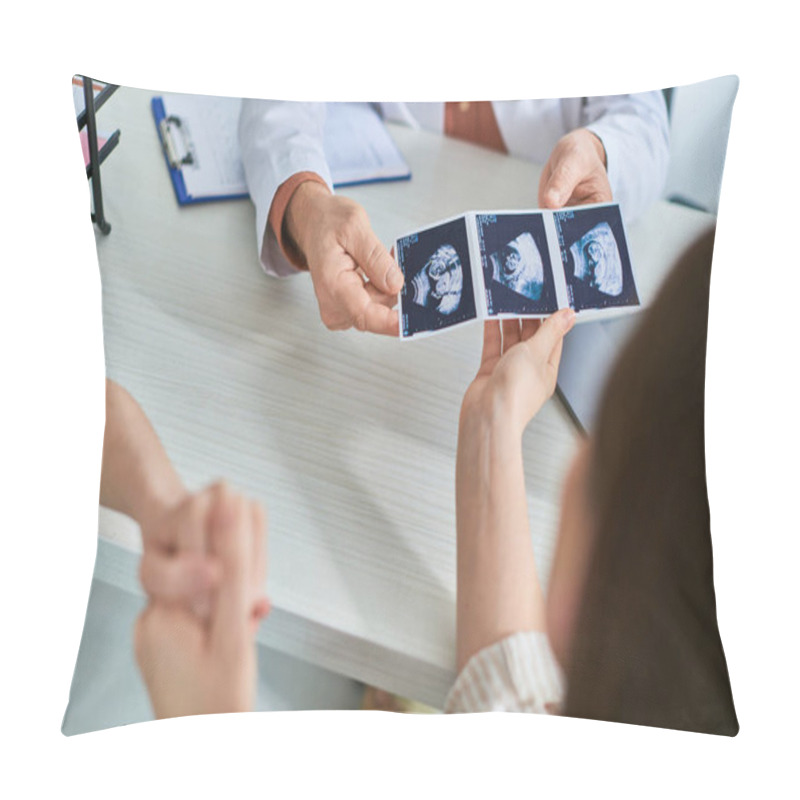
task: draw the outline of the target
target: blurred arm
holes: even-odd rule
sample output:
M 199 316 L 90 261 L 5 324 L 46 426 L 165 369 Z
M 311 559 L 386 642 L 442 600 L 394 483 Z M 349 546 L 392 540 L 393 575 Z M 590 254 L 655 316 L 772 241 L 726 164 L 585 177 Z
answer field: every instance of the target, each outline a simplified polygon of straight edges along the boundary
M 187 493 L 154 430 L 140 407 L 127 391 L 113 381 L 106 379 L 106 422 L 103 449 L 100 495 L 100 504 L 131 516 L 143 527 L 183 499 Z

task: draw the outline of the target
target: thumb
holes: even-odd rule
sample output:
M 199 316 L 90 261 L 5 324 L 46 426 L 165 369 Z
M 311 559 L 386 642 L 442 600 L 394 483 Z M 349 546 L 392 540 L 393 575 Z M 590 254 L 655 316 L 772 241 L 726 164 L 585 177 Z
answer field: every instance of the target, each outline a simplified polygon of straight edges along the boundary
M 200 616 L 204 615 L 203 610 L 208 607 L 211 594 L 218 578 L 216 565 L 212 557 L 195 553 L 190 553 L 171 555 L 151 547 L 142 554 L 139 570 L 140 582 L 146 594 L 155 601 L 170 604 L 182 604 L 193 609 Z
M 580 152 L 568 135 L 556 145 L 543 171 L 539 191 L 539 202 L 542 207 L 549 208 L 560 208 L 568 202 L 574 191 L 583 178 L 583 169 L 580 156 Z
M 542 363 L 548 362 L 553 352 L 562 340 L 566 333 L 573 327 L 575 320 L 575 312 L 570 308 L 565 308 L 552 315 L 543 322 L 533 336 L 521 344 L 527 347 L 536 360 Z
M 404 280 L 402 273 L 395 259 L 389 253 L 373 231 L 368 221 L 366 220 L 357 227 L 348 244 L 348 251 L 353 258 L 369 279 L 382 293 L 393 295 L 398 294 L 402 288 Z
M 211 613 L 211 644 L 224 650 L 237 649 L 247 643 L 252 605 L 251 565 L 253 553 L 252 513 L 247 501 L 222 483 L 214 488 L 214 497 L 209 518 L 209 537 L 212 553 L 218 560 L 221 570 L 214 606 Z

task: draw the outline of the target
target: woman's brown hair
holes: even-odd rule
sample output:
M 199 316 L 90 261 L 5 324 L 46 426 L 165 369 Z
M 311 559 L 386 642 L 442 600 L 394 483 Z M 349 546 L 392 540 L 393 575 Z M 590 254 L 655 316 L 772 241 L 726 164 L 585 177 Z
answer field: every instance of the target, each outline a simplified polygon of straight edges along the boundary
M 567 675 L 568 690 L 564 711 L 567 715 L 735 736 L 738 730 L 726 662 L 717 625 L 705 466 L 704 423 L 704 388 L 710 275 L 714 236 L 712 231 L 688 250 L 673 270 L 616 364 L 605 390 L 590 450 L 588 488 L 594 531 L 592 558 L 579 613 Z

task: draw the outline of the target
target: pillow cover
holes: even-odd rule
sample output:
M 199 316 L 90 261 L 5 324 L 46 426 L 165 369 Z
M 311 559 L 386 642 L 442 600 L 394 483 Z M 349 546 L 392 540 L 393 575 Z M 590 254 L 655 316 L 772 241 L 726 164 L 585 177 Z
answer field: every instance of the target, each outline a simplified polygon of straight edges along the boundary
M 735 77 L 643 94 L 515 102 L 314 104 L 184 95 L 113 86 L 76 77 L 73 87 L 98 236 L 108 386 L 98 553 L 87 619 L 63 730 L 70 734 L 163 716 L 224 710 L 360 707 L 382 689 L 384 707 L 418 710 L 531 710 L 728 734 L 738 729 L 716 618 L 705 480 L 702 393 L 711 252 Z M 476 209 L 525 212 L 581 206 L 613 203 L 619 205 L 641 310 L 633 315 L 579 325 L 566 336 L 559 373 L 559 394 L 532 419 L 522 445 L 533 560 L 548 603 L 559 605 L 566 579 L 549 580 L 563 555 L 562 485 L 586 431 L 590 442 L 585 488 L 588 567 L 573 574 L 574 628 L 566 653 L 543 632 L 521 629 L 487 643 L 456 669 L 465 619 L 456 620 L 457 541 L 452 489 L 462 399 L 480 351 L 480 325 L 405 344 L 393 338 L 401 324 L 392 303 L 399 291 L 388 250 L 400 235 Z M 507 297 L 505 321 L 525 317 L 520 270 L 550 246 L 552 259 L 569 257 L 591 290 L 603 286 L 600 244 L 615 237 L 605 222 L 601 235 L 563 225 L 556 234 L 520 229 L 486 250 L 484 269 Z M 455 239 L 428 271 L 425 296 L 441 313 L 452 314 L 462 295 Z M 231 582 L 251 588 L 240 639 L 232 643 L 220 607 L 234 615 Z M 692 322 L 672 340 L 657 336 L 658 321 L 677 304 Z M 215 647 L 240 647 L 239 674 L 222 681 L 215 669 L 231 660 Z M 264 575 L 262 507 L 269 513 L 269 579 Z M 631 563 L 653 568 L 633 570 L 646 584 L 626 584 Z M 686 392 L 664 393 L 667 375 Z M 690 483 L 663 480 L 667 468 Z M 255 636 L 259 667 L 250 658 Z

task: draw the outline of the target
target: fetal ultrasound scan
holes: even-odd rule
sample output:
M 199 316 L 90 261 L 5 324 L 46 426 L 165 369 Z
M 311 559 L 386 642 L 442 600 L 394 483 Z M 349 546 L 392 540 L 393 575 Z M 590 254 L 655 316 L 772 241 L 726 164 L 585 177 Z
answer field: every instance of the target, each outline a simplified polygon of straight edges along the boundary
M 620 213 L 617 205 L 581 209 L 576 208 L 554 214 L 560 249 L 571 305 L 576 310 L 638 305 L 639 301 L 635 285 Z
M 472 211 L 397 239 L 394 248 L 406 280 L 400 296 L 400 334 L 403 339 L 434 333 L 476 319 L 535 317 L 542 318 L 568 306 L 581 313 L 581 321 L 629 313 L 640 305 L 620 210 L 616 203 L 551 210 Z
M 401 332 L 403 337 L 410 337 L 418 334 L 437 330 L 474 319 L 476 315 L 475 299 L 465 219 L 459 218 L 405 237 L 398 242 L 397 259 L 405 277 L 405 284 L 401 293 Z
M 434 308 L 441 314 L 448 315 L 457 311 L 460 305 L 463 286 L 463 270 L 458 254 L 452 245 L 445 243 L 440 246 L 430 257 L 422 269 L 412 278 L 412 301 L 421 306 Z
M 492 278 L 513 291 L 532 300 L 540 300 L 544 280 L 542 259 L 531 234 L 526 231 L 507 243 L 502 249 L 488 256 L 492 269 Z
M 548 314 L 558 310 L 552 270 L 543 220 L 541 214 L 476 214 L 476 224 L 482 263 L 488 315 L 492 316 L 506 314 L 522 315 L 529 314 Z
M 574 265 L 574 277 L 603 293 L 615 297 L 621 294 L 623 285 L 622 266 L 619 250 L 610 227 L 606 222 L 597 225 L 569 247 Z

